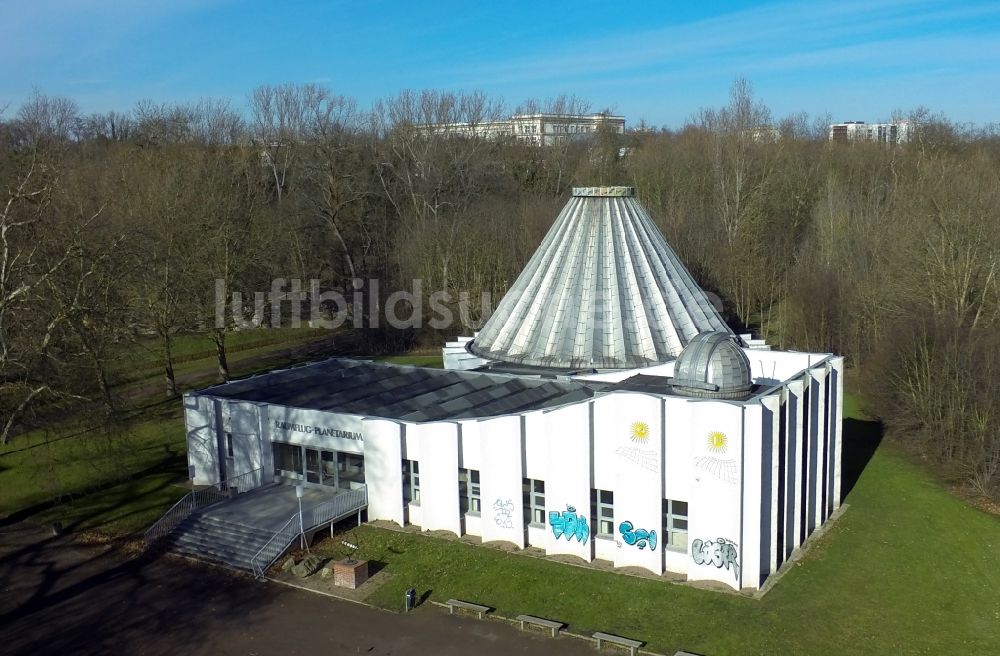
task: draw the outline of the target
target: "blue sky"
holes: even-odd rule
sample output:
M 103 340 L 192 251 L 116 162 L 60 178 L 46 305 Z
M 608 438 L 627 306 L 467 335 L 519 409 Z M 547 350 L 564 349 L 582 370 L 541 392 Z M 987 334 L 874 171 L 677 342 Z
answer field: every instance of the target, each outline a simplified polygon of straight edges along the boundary
M 899 0 L 816 2 L 548 2 L 370 1 L 272 0 L 268 2 L 229 0 L 0 0 L 0 106 L 15 108 L 36 87 L 46 94 L 72 97 L 84 111 L 126 110 L 142 99 L 169 102 L 220 96 L 242 106 L 248 91 L 261 83 L 318 82 L 365 105 L 403 89 L 481 90 L 504 98 L 511 107 L 529 97 L 542 100 L 566 92 L 588 99 L 596 110 L 611 106 L 632 124 L 642 118 L 655 125 L 679 126 L 700 108 L 722 106 L 733 78 L 744 75 L 777 117 L 802 110 L 814 116 L 829 112 L 834 120 L 876 120 L 888 118 L 893 110 L 926 106 L 961 122 L 1000 122 L 996 98 L 1000 83 L 1000 1 L 926 2 Z

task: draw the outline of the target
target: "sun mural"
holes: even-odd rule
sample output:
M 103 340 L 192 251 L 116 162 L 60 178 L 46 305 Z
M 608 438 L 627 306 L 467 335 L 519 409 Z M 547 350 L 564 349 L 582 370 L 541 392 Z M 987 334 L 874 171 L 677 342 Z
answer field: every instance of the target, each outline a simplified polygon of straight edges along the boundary
M 707 445 L 709 450 L 715 453 L 724 453 L 728 450 L 727 443 L 727 438 L 724 432 L 717 431 L 708 432 L 707 441 Z
M 644 422 L 638 421 L 631 424 L 630 439 L 634 442 L 644 444 L 649 440 L 649 426 Z

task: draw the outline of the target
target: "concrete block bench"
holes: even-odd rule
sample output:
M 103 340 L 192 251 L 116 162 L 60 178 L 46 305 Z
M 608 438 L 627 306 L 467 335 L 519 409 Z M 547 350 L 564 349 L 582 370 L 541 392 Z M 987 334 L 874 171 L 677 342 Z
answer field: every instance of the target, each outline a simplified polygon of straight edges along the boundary
M 455 599 L 449 599 L 445 603 L 449 608 L 450 614 L 454 614 L 455 608 L 466 610 L 477 613 L 480 619 L 482 619 L 483 615 L 491 610 L 491 607 Z
M 558 632 L 565 627 L 565 623 L 529 615 L 520 615 L 515 618 L 520 622 L 520 627 L 523 631 L 526 623 L 529 624 L 546 628 L 551 630 L 551 635 L 554 639 Z
M 602 648 L 602 642 L 612 643 L 629 649 L 630 656 L 635 656 L 638 648 L 642 646 L 644 642 L 601 632 L 597 632 L 591 635 L 596 641 L 597 650 Z

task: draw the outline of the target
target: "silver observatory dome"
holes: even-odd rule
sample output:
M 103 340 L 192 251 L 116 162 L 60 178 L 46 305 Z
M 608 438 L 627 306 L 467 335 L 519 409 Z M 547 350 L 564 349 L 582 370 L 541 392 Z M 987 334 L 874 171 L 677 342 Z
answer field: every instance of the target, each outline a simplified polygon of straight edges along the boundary
M 702 398 L 744 400 L 752 394 L 753 386 L 749 359 L 732 334 L 718 331 L 705 331 L 693 337 L 681 352 L 675 363 L 674 374 L 671 384 L 674 392 L 681 395 Z

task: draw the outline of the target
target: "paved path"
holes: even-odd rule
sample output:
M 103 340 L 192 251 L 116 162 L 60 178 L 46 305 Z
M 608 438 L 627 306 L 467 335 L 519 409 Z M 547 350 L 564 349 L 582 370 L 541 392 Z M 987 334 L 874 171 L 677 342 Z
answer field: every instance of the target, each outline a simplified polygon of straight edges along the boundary
M 448 656 L 528 654 L 557 656 L 596 652 L 584 642 L 570 638 L 553 639 L 521 632 L 505 623 L 453 616 L 430 604 L 408 615 L 390 613 L 316 595 L 167 557 L 145 556 L 126 558 L 120 550 L 98 545 L 79 545 L 65 538 L 48 537 L 36 527 L 20 524 L 0 530 L 0 650 L 7 656 L 18 654 L 79 654 L 292 655 L 343 654 Z

